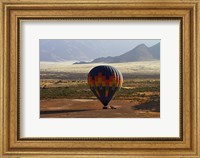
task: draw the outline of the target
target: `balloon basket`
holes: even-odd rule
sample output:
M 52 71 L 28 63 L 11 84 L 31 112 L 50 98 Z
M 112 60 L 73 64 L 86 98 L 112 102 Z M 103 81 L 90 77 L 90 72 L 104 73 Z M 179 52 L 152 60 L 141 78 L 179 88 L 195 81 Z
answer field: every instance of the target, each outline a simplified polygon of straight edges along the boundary
M 108 109 L 108 107 L 106 106 L 104 106 L 103 109 Z

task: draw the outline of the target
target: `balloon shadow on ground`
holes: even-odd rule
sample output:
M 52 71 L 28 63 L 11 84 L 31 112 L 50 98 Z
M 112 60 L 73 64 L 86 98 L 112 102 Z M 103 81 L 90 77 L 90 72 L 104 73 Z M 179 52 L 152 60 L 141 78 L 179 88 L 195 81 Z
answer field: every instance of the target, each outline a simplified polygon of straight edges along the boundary
M 78 112 L 88 111 L 92 111 L 94 109 L 81 109 L 83 110 L 79 109 L 73 109 L 75 110 L 71 109 L 73 110 L 58 110 L 44 111 L 40 111 L 40 114 L 48 114 L 61 113 L 65 113 Z
M 160 96 L 153 96 L 149 98 L 150 101 L 149 101 L 145 103 L 140 104 L 135 106 L 132 106 L 132 109 L 135 110 L 146 110 L 154 112 L 160 112 Z

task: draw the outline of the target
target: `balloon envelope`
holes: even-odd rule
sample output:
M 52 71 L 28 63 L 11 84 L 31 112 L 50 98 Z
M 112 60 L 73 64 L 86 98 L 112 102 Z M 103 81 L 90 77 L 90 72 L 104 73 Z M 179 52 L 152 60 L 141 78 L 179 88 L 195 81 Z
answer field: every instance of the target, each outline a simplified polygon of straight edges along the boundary
M 94 94 L 101 102 L 104 106 L 107 106 L 110 101 L 113 97 L 116 92 L 121 88 L 123 82 L 123 78 L 121 72 L 115 68 L 111 66 L 101 65 L 103 66 L 99 66 L 95 67 L 89 72 L 88 77 L 88 83 L 90 87 L 91 90 Z

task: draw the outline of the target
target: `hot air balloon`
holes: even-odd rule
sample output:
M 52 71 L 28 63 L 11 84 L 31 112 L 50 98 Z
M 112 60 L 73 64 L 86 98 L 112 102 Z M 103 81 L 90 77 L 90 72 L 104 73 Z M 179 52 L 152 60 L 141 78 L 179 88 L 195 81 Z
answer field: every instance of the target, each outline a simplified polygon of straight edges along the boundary
M 123 77 L 120 71 L 113 67 L 114 66 L 100 65 L 102 66 L 97 66 L 92 69 L 88 74 L 88 83 L 91 90 L 94 94 L 101 102 L 103 105 L 103 109 L 107 109 L 108 108 L 108 104 L 111 100 L 116 92 L 121 88 L 123 81 Z

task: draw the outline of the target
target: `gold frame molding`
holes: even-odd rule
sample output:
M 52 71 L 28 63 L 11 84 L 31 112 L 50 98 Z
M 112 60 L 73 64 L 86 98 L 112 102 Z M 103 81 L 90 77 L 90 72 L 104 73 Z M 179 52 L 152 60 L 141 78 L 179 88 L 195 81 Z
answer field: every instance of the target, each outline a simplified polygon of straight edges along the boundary
M 168 1 L 164 0 L 128 0 L 124 1 L 120 0 L 63 0 L 58 1 L 54 0 L 42 0 L 38 1 L 32 0 L 0 0 L 0 29 L 2 33 L 0 36 L 0 67 L 0 143 L 0 157 L 80 157 L 159 157 L 200 157 L 200 137 L 199 100 L 199 79 L 200 65 L 199 61 L 200 39 L 199 25 L 200 11 L 199 0 L 172 0 Z M 162 138 L 158 139 L 154 138 L 129 139 L 121 138 L 96 138 L 92 139 L 88 138 L 73 138 L 63 139 L 53 138 L 23 139 L 19 137 L 19 126 L 20 122 L 19 113 L 19 66 L 20 60 L 19 56 L 20 48 L 20 21 L 26 19 L 30 20 L 45 19 L 100 19 L 145 19 L 149 20 L 154 19 L 170 20 L 177 19 L 181 22 L 181 76 L 181 85 L 182 99 L 181 118 L 180 122 L 182 127 L 181 131 L 180 138 Z

